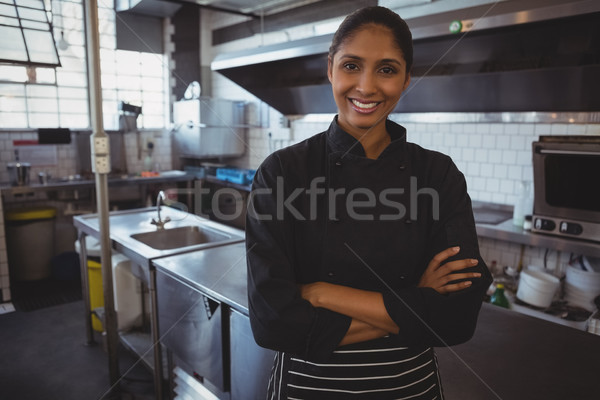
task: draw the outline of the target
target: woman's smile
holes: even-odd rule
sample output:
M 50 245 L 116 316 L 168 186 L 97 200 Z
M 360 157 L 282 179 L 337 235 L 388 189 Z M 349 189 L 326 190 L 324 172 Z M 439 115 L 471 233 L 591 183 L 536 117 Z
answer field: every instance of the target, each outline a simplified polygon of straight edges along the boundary
M 363 100 L 353 99 L 349 99 L 357 112 L 366 114 L 374 112 L 377 108 L 380 103 L 381 102 L 376 102 Z

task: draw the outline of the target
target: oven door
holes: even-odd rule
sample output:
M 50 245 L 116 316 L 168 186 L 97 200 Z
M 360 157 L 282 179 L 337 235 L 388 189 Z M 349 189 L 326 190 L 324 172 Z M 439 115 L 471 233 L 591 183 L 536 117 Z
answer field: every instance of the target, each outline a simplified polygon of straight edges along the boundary
M 533 142 L 534 202 L 534 231 L 578 237 L 595 240 L 600 240 L 600 174 L 600 143 L 548 142 Z

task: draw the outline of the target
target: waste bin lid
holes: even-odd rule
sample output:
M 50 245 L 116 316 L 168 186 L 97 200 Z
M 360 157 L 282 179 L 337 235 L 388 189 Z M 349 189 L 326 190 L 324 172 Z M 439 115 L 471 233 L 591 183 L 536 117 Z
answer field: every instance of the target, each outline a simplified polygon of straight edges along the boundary
M 88 257 L 101 257 L 101 246 L 99 240 L 91 236 L 86 236 L 85 241 L 86 239 L 86 253 Z M 75 240 L 75 249 L 77 253 L 80 253 L 80 247 L 79 240 Z
M 9 210 L 6 211 L 5 217 L 7 221 L 25 221 L 29 220 L 50 219 L 56 217 L 56 209 L 52 208 L 44 207 L 46 208 L 24 208 Z

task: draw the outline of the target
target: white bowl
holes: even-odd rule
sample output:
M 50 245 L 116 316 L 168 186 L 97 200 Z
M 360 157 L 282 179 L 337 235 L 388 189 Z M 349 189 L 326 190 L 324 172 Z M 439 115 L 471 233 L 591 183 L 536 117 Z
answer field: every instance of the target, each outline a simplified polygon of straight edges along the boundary
M 584 271 L 569 265 L 566 271 L 566 281 L 571 283 L 576 286 L 581 287 L 600 287 L 600 273 L 588 271 Z
M 559 286 L 560 282 L 558 278 L 552 275 L 536 270 L 525 270 L 521 272 L 519 284 L 517 292 L 517 298 L 529 304 L 539 307 L 546 308 L 550 305 L 555 294 Z

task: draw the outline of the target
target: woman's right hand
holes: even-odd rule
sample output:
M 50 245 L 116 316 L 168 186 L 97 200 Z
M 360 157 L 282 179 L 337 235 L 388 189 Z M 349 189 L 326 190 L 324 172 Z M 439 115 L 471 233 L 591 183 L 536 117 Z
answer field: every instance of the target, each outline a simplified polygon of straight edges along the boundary
M 460 251 L 460 247 L 451 247 L 435 255 L 429 263 L 427 268 L 424 273 L 419 282 L 418 287 L 428 287 L 432 288 L 441 294 L 445 294 L 461 290 L 471 286 L 472 282 L 470 281 L 448 284 L 449 282 L 459 280 L 477 278 L 481 277 L 480 273 L 473 272 L 463 273 L 454 273 L 454 272 L 473 267 L 478 263 L 478 259 L 462 259 L 444 263 L 448 258 L 455 255 Z

